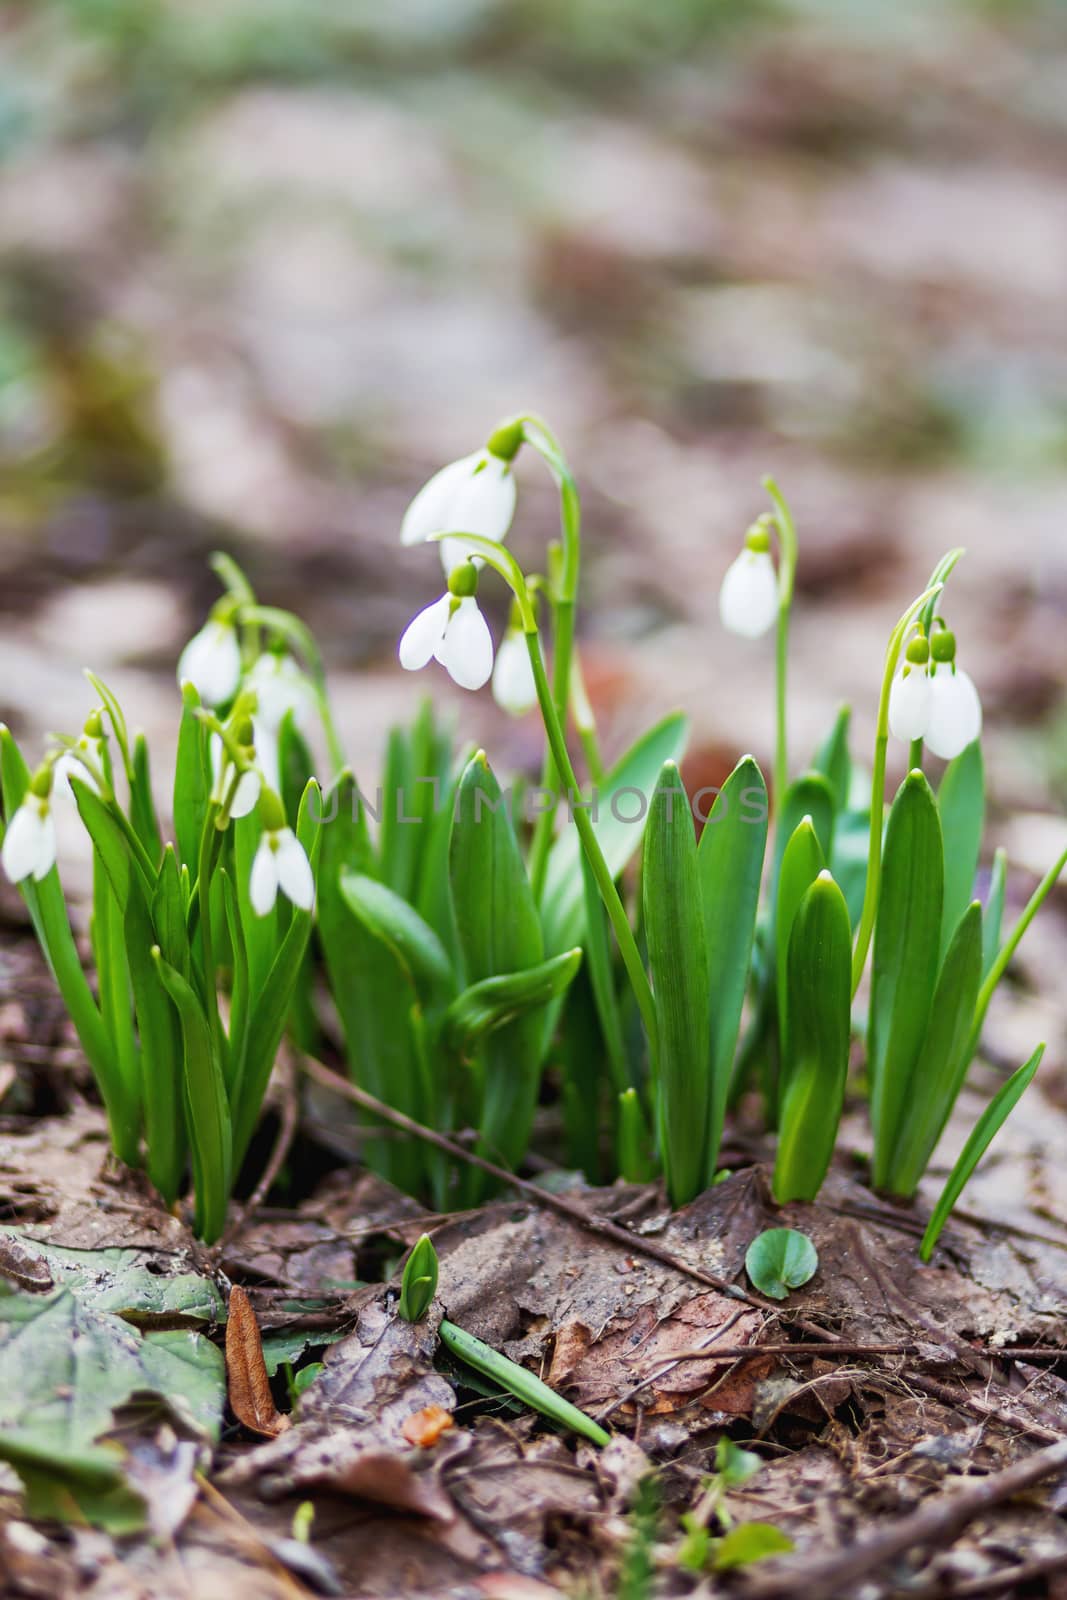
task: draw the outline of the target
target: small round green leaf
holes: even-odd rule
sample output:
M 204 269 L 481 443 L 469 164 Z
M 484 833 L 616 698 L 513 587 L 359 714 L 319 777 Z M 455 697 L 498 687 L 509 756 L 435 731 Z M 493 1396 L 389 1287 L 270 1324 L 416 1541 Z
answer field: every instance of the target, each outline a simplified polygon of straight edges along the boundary
M 790 1291 L 808 1282 L 818 1269 L 818 1254 L 812 1242 L 805 1234 L 793 1229 L 777 1228 L 764 1231 L 750 1245 L 745 1258 L 746 1271 L 754 1287 L 760 1292 L 776 1300 L 785 1300 Z

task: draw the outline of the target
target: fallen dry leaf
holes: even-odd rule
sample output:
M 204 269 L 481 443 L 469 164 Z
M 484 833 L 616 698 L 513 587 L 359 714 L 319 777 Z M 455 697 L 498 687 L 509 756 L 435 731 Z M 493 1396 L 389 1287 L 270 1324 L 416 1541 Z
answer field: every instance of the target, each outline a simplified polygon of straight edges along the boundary
M 432 1404 L 413 1413 L 403 1422 L 401 1430 L 404 1438 L 411 1444 L 424 1449 L 432 1448 L 444 1433 L 454 1427 L 454 1416 L 440 1405 Z
M 234 1285 L 230 1290 L 226 1336 L 226 1359 L 228 1394 L 231 1409 L 239 1422 L 251 1431 L 268 1438 L 274 1438 L 291 1428 L 291 1418 L 278 1412 L 275 1405 L 264 1360 L 260 1332 L 253 1309 L 246 1293 L 240 1286 Z

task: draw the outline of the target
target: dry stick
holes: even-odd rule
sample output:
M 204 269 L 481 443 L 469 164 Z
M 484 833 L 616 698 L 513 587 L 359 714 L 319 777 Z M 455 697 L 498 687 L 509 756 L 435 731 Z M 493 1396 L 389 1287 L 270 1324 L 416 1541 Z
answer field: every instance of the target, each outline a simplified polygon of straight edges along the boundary
M 381 1120 L 432 1145 L 453 1157 L 476 1167 L 545 1208 L 555 1211 L 588 1230 L 609 1239 L 632 1252 L 650 1257 L 667 1267 L 721 1293 L 760 1310 L 781 1313 L 781 1307 L 774 1302 L 748 1293 L 725 1279 L 686 1262 L 653 1241 L 634 1234 L 607 1219 L 588 1212 L 578 1203 L 544 1189 L 493 1163 L 387 1105 L 334 1073 L 313 1058 L 303 1056 L 303 1070 L 322 1087 L 335 1092 Z
M 936 1580 L 920 1589 L 908 1588 L 909 1600 L 975 1600 L 999 1594 L 1010 1588 L 1015 1592 L 1020 1585 L 1052 1573 L 1063 1573 L 1066 1558 L 1062 1550 L 1052 1554 L 1022 1562 L 1012 1567 L 1004 1567 L 997 1573 L 970 1579 L 944 1582 Z
M 984 1476 L 951 1493 L 947 1493 L 877 1535 L 820 1559 L 806 1558 L 784 1564 L 776 1576 L 753 1584 L 747 1591 L 748 1600 L 791 1600 L 800 1592 L 809 1600 L 837 1600 L 850 1586 L 883 1568 L 914 1547 L 953 1541 L 972 1519 L 1067 1467 L 1067 1441 L 1061 1438 L 1057 1443 L 997 1473 Z
M 469 1163 L 543 1207 L 555 1211 L 584 1228 L 724 1294 L 760 1310 L 782 1314 L 781 1305 L 748 1293 L 725 1279 L 691 1265 L 660 1246 L 586 1210 L 581 1205 L 532 1184 L 396 1110 L 342 1078 L 311 1057 L 301 1056 L 301 1068 L 319 1085 L 342 1096 L 380 1120 L 430 1144 L 458 1160 Z M 965 1390 L 956 1391 L 916 1374 L 909 1376 L 909 1383 L 937 1398 L 1046 1441 L 1062 1436 L 977 1400 Z M 806 1319 L 794 1318 L 794 1326 L 830 1350 L 837 1349 L 837 1337 Z

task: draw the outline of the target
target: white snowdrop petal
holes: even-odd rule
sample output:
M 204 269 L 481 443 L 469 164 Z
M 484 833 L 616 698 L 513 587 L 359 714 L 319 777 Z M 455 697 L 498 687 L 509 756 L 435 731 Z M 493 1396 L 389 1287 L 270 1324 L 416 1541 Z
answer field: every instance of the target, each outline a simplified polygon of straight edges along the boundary
M 493 669 L 493 644 L 490 631 L 473 595 L 463 598 L 449 621 L 444 635 L 435 652 L 436 659 L 444 666 L 458 686 L 471 690 L 479 690 L 489 679 Z
M 249 881 L 249 898 L 254 912 L 260 916 L 265 916 L 273 909 L 276 900 L 278 885 L 278 873 L 275 854 L 269 835 L 264 835 L 261 839 L 254 858 Z
M 37 876 L 37 868 L 46 847 L 44 822 L 39 802 L 31 795 L 18 807 L 7 828 L 0 857 L 5 874 L 11 882 L 17 883 L 32 875 Z M 52 856 L 54 861 L 54 835 Z
M 230 807 L 230 816 L 234 819 L 239 819 L 251 814 L 258 801 L 261 787 L 259 775 L 252 771 L 246 771 L 240 776 Z M 232 769 L 227 769 L 226 779 L 227 787 L 232 780 Z
M 946 760 L 954 759 L 981 734 L 982 722 L 981 704 L 975 685 L 967 673 L 946 663 L 939 663 L 932 683 L 930 719 L 925 738 L 927 746 L 936 755 Z
M 398 653 L 401 666 L 408 670 L 418 670 L 426 666 L 434 656 L 448 625 L 452 597 L 446 593 L 439 600 L 419 613 L 408 626 L 400 640 Z
M 277 837 L 276 864 L 278 884 L 290 901 L 301 910 L 310 911 L 314 903 L 315 891 L 312 871 L 307 855 L 291 829 L 286 829 Z
M 756 638 L 768 631 L 774 625 L 778 612 L 778 580 L 770 552 L 754 551 L 746 548 L 731 565 L 724 577 L 720 592 L 720 615 L 723 625 L 730 631 L 743 637 Z
M 506 538 L 514 515 L 517 494 L 515 477 L 510 465 L 499 458 L 486 453 L 482 458 L 479 467 L 457 491 L 445 531 L 454 530 L 501 542 Z M 448 573 L 470 556 L 482 564 L 469 543 L 458 537 L 440 542 L 443 569 Z
M 889 728 L 895 738 L 906 742 L 925 737 L 930 718 L 932 687 L 931 680 L 924 667 L 913 663 L 906 672 L 902 669 L 894 678 L 890 691 L 889 710 Z
M 48 809 L 40 819 L 37 854 L 33 869 L 34 880 L 39 882 L 45 878 L 55 866 L 57 851 L 55 823 L 53 813 Z
M 492 681 L 492 693 L 499 706 L 513 716 L 523 716 L 537 704 L 537 696 L 532 667 L 524 637 L 518 632 L 508 632 L 497 651 Z
M 245 686 L 255 691 L 257 698 L 255 719 L 257 728 L 267 727 L 276 732 L 290 712 L 298 723 L 306 719 L 310 706 L 310 691 L 307 679 L 291 655 L 268 652 L 260 656 L 246 676 Z
M 445 466 L 432 476 L 412 500 L 404 516 L 401 526 L 401 541 L 405 546 L 423 542 L 435 533 L 448 531 L 457 525 L 450 521 L 451 511 L 457 491 L 467 483 L 481 455 L 477 453 Z
M 215 707 L 230 699 L 237 689 L 241 673 L 240 649 L 236 630 L 231 624 L 210 619 L 187 644 L 182 652 L 178 667 L 178 682 L 189 680 L 194 684 L 204 704 Z
M 73 803 L 75 798 L 70 782 L 71 777 L 84 784 L 95 793 L 99 794 L 99 786 L 95 777 L 83 764 L 76 749 L 64 751 L 53 764 L 53 797 L 58 796 Z

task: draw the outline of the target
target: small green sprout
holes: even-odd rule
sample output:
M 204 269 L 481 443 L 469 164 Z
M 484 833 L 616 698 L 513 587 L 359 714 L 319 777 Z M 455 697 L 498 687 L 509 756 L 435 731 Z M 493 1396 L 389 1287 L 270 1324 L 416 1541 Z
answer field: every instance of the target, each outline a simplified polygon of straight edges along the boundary
M 425 1316 L 434 1298 L 438 1281 L 438 1258 L 431 1239 L 425 1232 L 412 1248 L 403 1271 L 398 1309 L 399 1317 L 408 1322 L 418 1322 Z

